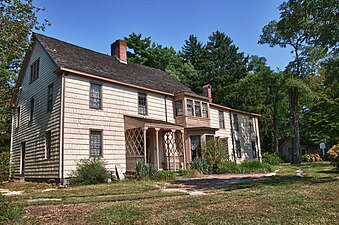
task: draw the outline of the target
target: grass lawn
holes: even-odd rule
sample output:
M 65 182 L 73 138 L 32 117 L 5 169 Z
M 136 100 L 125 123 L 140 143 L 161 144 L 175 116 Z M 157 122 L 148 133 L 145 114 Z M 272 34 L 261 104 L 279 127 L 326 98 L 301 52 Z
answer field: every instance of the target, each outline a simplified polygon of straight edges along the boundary
M 92 185 L 66 188 L 45 192 L 41 190 L 52 187 L 46 184 L 26 183 L 11 183 L 3 184 L 0 188 L 25 191 L 23 195 L 6 197 L 14 206 L 25 210 L 14 222 L 18 224 L 22 223 L 35 224 L 339 224 L 339 173 L 332 171 L 333 167 L 327 163 L 306 163 L 299 167 L 283 164 L 275 167 L 278 171 L 276 176 L 253 182 L 233 185 L 221 188 L 206 190 L 206 195 L 191 195 L 180 192 L 164 192 L 159 189 L 173 187 L 173 185 L 163 182 L 143 181 L 126 181 L 110 184 Z M 303 170 L 303 177 L 296 176 L 296 170 Z M 40 201 L 41 198 L 55 199 L 51 201 Z

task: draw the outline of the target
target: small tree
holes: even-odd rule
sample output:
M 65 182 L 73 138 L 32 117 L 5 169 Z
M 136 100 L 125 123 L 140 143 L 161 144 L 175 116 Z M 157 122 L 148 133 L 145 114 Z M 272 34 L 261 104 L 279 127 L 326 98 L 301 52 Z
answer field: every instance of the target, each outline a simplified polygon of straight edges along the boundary
M 209 140 L 211 141 L 207 141 L 205 149 L 205 159 L 207 163 L 208 167 L 208 170 L 214 173 L 216 173 L 218 169 L 218 165 L 225 162 L 229 159 L 228 155 L 225 150 L 227 149 L 226 145 L 224 143 L 214 140 Z

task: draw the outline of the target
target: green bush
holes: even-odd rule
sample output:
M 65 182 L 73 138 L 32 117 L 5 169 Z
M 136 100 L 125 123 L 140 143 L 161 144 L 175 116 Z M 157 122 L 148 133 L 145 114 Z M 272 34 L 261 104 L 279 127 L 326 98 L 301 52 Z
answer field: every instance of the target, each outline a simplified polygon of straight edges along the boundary
M 272 165 L 277 165 L 281 163 L 282 162 L 283 162 L 280 156 L 276 153 L 271 153 L 267 152 L 262 154 L 262 162 L 265 163 Z
M 272 171 L 272 167 L 271 165 L 266 163 L 262 163 L 259 161 L 245 161 L 239 164 L 238 164 L 234 162 L 227 162 L 220 164 L 219 164 L 217 172 L 221 174 L 226 173 L 255 173 Z
M 146 164 L 143 159 L 141 159 L 136 161 L 136 178 L 139 179 L 148 179 L 153 177 L 157 171 L 154 165 L 152 164 Z
M 332 146 L 332 148 L 327 152 L 332 165 L 334 166 L 336 170 L 339 170 L 339 144 Z
M 23 213 L 23 209 L 22 208 L 18 206 L 14 206 L 9 203 L 0 193 L 0 224 L 13 224 L 14 221 L 18 222 L 17 218 Z
M 319 154 L 305 154 L 303 155 L 302 156 L 302 161 L 307 162 L 318 162 L 323 161 Z
M 234 162 L 232 162 L 228 161 L 230 162 L 225 162 L 218 165 L 217 173 L 221 174 L 230 173 L 239 173 L 239 165 Z
M 211 140 L 206 143 L 205 151 L 205 155 L 204 160 L 205 158 L 208 167 L 208 171 L 212 173 L 217 173 L 218 167 L 218 165 L 228 161 L 229 158 L 228 155 L 225 150 L 227 148 L 224 143 L 216 141 L 217 140 Z
M 108 180 L 106 179 L 112 178 L 111 174 L 106 170 L 105 165 L 105 161 L 99 158 L 92 158 L 88 159 L 84 159 L 77 163 L 77 167 L 76 170 L 71 173 L 72 181 L 72 183 L 79 184 L 93 184 L 104 183 Z
M 259 161 L 243 161 L 239 166 L 239 172 L 242 173 L 248 173 L 263 172 L 267 172 L 272 171 L 272 167 L 270 164 L 266 163 L 262 163 Z
M 164 171 L 157 171 L 152 177 L 152 179 L 159 180 L 175 180 L 176 178 L 176 173 L 172 171 L 166 171 L 162 170 Z
M 199 171 L 201 173 L 206 173 L 208 172 L 207 167 L 208 167 L 206 161 L 200 158 L 196 158 L 191 162 L 190 167 L 190 169 L 194 169 Z
M 186 176 L 187 175 L 189 171 L 185 169 L 182 169 L 177 172 L 179 176 Z
M 0 182 L 5 181 L 9 179 L 10 171 L 10 152 L 6 151 L 0 153 Z

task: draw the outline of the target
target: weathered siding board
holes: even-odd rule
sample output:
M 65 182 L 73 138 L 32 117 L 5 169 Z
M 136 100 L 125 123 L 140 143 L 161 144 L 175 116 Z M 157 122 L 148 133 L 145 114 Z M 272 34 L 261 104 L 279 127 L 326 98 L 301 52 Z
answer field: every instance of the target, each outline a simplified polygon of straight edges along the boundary
M 14 167 L 14 174 L 17 178 L 20 172 L 21 142 L 26 141 L 26 153 L 24 174 L 25 178 L 59 178 L 59 155 L 60 115 L 61 78 L 52 72 L 57 68 L 57 67 L 37 41 L 33 47 L 32 55 L 23 79 L 21 93 L 17 100 L 17 106 L 20 106 L 21 113 L 19 127 L 16 129 L 16 118 L 13 123 L 14 127 L 12 134 L 13 141 L 12 146 L 12 160 Z M 30 65 L 38 59 L 40 57 L 39 70 L 39 77 L 30 84 Z M 45 132 L 51 129 L 51 159 L 45 159 Z M 53 82 L 53 110 L 47 113 L 47 96 L 48 86 Z M 34 114 L 33 121 L 29 121 L 30 105 L 30 100 L 34 96 Z M 17 116 L 15 110 L 14 117 Z
M 138 113 L 138 90 L 108 83 L 102 83 L 102 109 L 98 110 L 89 108 L 89 98 L 90 82 L 97 83 L 97 82 L 73 75 L 67 75 L 65 79 L 64 136 L 64 176 L 68 177 L 72 170 L 76 169 L 76 162 L 82 159 L 89 158 L 89 129 L 103 129 L 103 157 L 107 164 L 108 170 L 114 170 L 115 164 L 120 164 L 125 171 L 126 166 L 125 151 L 124 119 L 124 115 L 139 116 Z M 148 113 L 147 118 L 166 121 L 165 102 L 166 100 L 167 113 L 167 121 L 174 123 L 172 97 L 165 98 L 161 95 L 152 93 L 147 93 Z

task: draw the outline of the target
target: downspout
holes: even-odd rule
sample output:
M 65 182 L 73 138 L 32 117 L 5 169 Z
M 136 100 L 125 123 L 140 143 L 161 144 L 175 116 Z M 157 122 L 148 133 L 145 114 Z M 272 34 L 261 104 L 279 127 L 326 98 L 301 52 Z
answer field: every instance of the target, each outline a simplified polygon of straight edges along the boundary
M 229 111 L 230 123 L 231 131 L 232 147 L 232 153 L 234 158 L 234 162 L 236 162 L 235 150 L 234 145 L 234 132 L 233 127 L 232 116 L 231 111 Z
M 59 172 L 60 182 L 63 186 L 64 182 L 64 109 L 65 91 L 65 76 L 63 72 L 61 79 L 62 80 L 61 93 L 61 104 L 60 127 L 60 131 L 61 131 L 59 143 L 60 143 L 59 158 L 59 167 L 60 165 Z
M 167 109 L 167 96 L 164 97 L 165 109 L 165 118 L 166 122 L 168 122 Z

